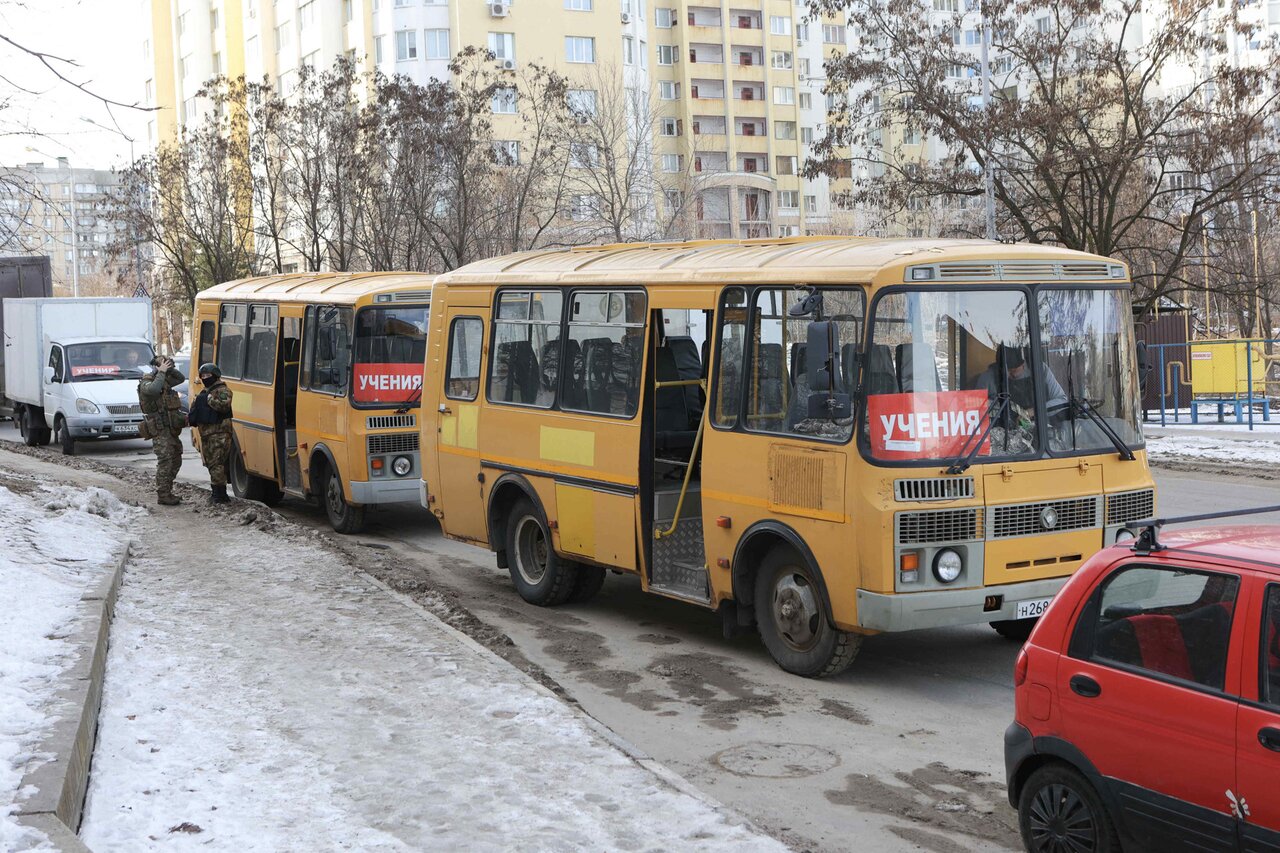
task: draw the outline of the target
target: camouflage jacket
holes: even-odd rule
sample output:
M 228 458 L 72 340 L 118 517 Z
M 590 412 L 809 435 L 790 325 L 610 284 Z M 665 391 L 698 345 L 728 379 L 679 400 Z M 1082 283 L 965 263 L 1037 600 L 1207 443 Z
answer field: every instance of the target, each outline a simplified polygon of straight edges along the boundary
M 223 433 L 231 434 L 232 428 L 231 423 L 233 399 L 232 390 L 220 379 L 200 394 L 209 408 L 222 417 L 218 423 L 200 423 L 199 431 L 201 438 Z
M 185 419 L 181 411 L 181 400 L 174 388 L 185 380 L 183 374 L 175 368 L 167 371 L 156 371 L 139 380 L 137 391 L 141 410 L 144 415 L 153 434 L 157 434 L 166 429 L 175 434 L 179 433 L 185 425 Z

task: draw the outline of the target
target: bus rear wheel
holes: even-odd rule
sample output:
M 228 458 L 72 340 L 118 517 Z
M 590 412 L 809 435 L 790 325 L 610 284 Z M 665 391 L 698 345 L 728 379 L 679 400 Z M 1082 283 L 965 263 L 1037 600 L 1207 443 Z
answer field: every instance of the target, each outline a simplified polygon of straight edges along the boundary
M 757 625 L 764 645 L 781 668 L 788 672 L 805 677 L 819 678 L 833 676 L 843 671 L 852 663 L 861 645 L 862 636 L 838 630 L 828 620 L 825 594 L 815 578 L 813 570 L 792 548 L 776 547 L 763 560 L 756 577 L 755 592 L 755 609 Z
M 510 574 L 517 591 L 526 602 L 541 606 L 553 606 L 566 602 L 575 591 L 580 566 L 556 554 L 552 545 L 547 523 L 540 510 L 529 499 L 520 499 L 513 507 L 507 519 L 506 544 Z
M 336 532 L 344 534 L 357 534 L 365 528 L 365 507 L 351 504 L 345 499 L 340 476 L 336 470 L 329 468 L 326 477 L 323 495 L 324 505 L 331 525 Z
M 229 478 L 233 494 L 240 499 L 258 501 L 270 506 L 276 506 L 284 495 L 276 483 L 248 472 L 238 446 L 233 446 L 229 462 Z

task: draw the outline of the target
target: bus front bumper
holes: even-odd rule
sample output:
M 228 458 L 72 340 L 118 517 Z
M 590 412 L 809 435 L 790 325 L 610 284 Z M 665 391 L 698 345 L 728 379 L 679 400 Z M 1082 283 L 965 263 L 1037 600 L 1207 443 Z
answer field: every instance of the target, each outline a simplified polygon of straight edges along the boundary
M 350 482 L 351 502 L 362 505 L 369 505 L 407 502 L 418 503 L 420 480 L 412 476 L 401 479 L 393 479 L 362 481 L 354 481 Z
M 883 632 L 901 631 L 1015 619 L 1017 602 L 1054 597 L 1067 581 L 1068 576 L 995 586 L 910 593 L 886 594 L 857 589 L 858 622 L 861 627 Z M 996 596 L 1000 596 L 998 606 L 987 609 Z

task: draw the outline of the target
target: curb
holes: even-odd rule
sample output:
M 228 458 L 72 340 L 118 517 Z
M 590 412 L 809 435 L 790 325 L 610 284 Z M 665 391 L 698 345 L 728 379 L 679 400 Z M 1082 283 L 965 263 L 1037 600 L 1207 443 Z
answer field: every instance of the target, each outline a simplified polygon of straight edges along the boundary
M 394 589 L 384 582 L 360 569 L 356 569 L 355 574 L 393 597 L 425 618 L 429 618 L 463 644 L 502 666 L 515 672 L 519 678 L 540 693 L 568 707 L 581 718 L 588 728 L 607 743 L 622 752 L 637 765 L 654 776 L 662 783 L 705 804 L 731 822 L 751 829 L 786 846 L 783 842 L 756 826 L 749 818 L 711 796 L 645 752 L 589 713 L 577 702 L 567 702 L 544 685 L 468 635 L 428 611 L 409 596 Z
M 18 790 L 35 790 L 34 794 L 19 802 L 16 814 L 19 823 L 43 832 L 57 849 L 71 853 L 88 853 L 89 849 L 76 835 L 82 817 L 96 738 L 109 640 L 109 630 L 120 585 L 131 551 L 131 542 L 126 544 L 116 561 L 115 568 L 97 587 L 81 596 L 81 610 L 88 618 L 72 635 L 80 648 L 78 660 L 62 676 L 69 684 L 57 693 L 54 704 L 74 709 L 74 713 L 60 717 L 33 752 L 38 755 L 54 755 L 53 759 L 25 772 Z

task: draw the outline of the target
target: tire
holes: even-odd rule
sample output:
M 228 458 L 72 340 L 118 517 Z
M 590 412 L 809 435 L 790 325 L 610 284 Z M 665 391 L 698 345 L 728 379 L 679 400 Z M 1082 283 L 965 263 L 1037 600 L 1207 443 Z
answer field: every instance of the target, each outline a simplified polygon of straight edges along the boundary
M 1117 833 L 1110 816 L 1093 786 L 1076 770 L 1061 764 L 1050 764 L 1035 771 L 1026 782 L 1019 797 L 1018 809 L 1019 827 L 1025 848 L 1032 853 L 1048 853 L 1059 850 L 1079 851 L 1083 853 L 1117 853 L 1121 849 Z M 1077 843 L 1071 845 L 1062 840 L 1068 837 Z
M 74 456 L 76 451 L 75 441 L 71 434 L 67 425 L 65 419 L 59 418 L 55 423 L 59 443 L 63 455 L 68 456 Z
M 281 501 L 283 494 L 277 484 L 267 479 L 250 473 L 245 466 L 238 446 L 233 444 L 229 466 L 228 477 L 234 496 L 241 499 L 261 502 L 269 506 L 275 506 Z
M 26 410 L 16 413 L 15 418 L 23 443 L 27 446 L 35 446 L 36 442 L 35 437 L 32 431 L 28 429 L 27 422 Z
M 506 545 L 510 575 L 517 591 L 525 601 L 540 606 L 552 606 L 561 604 L 568 600 L 575 590 L 579 575 L 579 565 L 556 554 L 554 550 L 546 521 L 540 510 L 527 499 L 521 499 L 514 504 L 507 520 Z
M 1038 621 L 1038 618 L 1014 620 L 1000 620 L 989 622 L 990 626 L 1002 637 L 1008 640 L 1017 642 L 1021 644 L 1026 642 Z
M 345 498 L 340 477 L 337 471 L 331 468 L 326 468 L 325 483 L 322 501 L 331 525 L 336 532 L 349 535 L 361 532 L 365 525 L 365 507 L 349 503 Z
M 606 576 L 606 571 L 603 567 L 583 565 L 579 564 L 576 578 L 571 591 L 567 599 L 568 603 L 583 603 L 589 601 L 602 589 Z
M 826 617 L 828 608 L 824 592 L 815 579 L 813 570 L 792 548 L 776 547 L 763 559 L 756 577 L 754 600 L 757 625 L 763 643 L 782 670 L 805 677 L 818 678 L 833 676 L 843 671 L 852 663 L 861 645 L 862 636 L 837 630 Z

